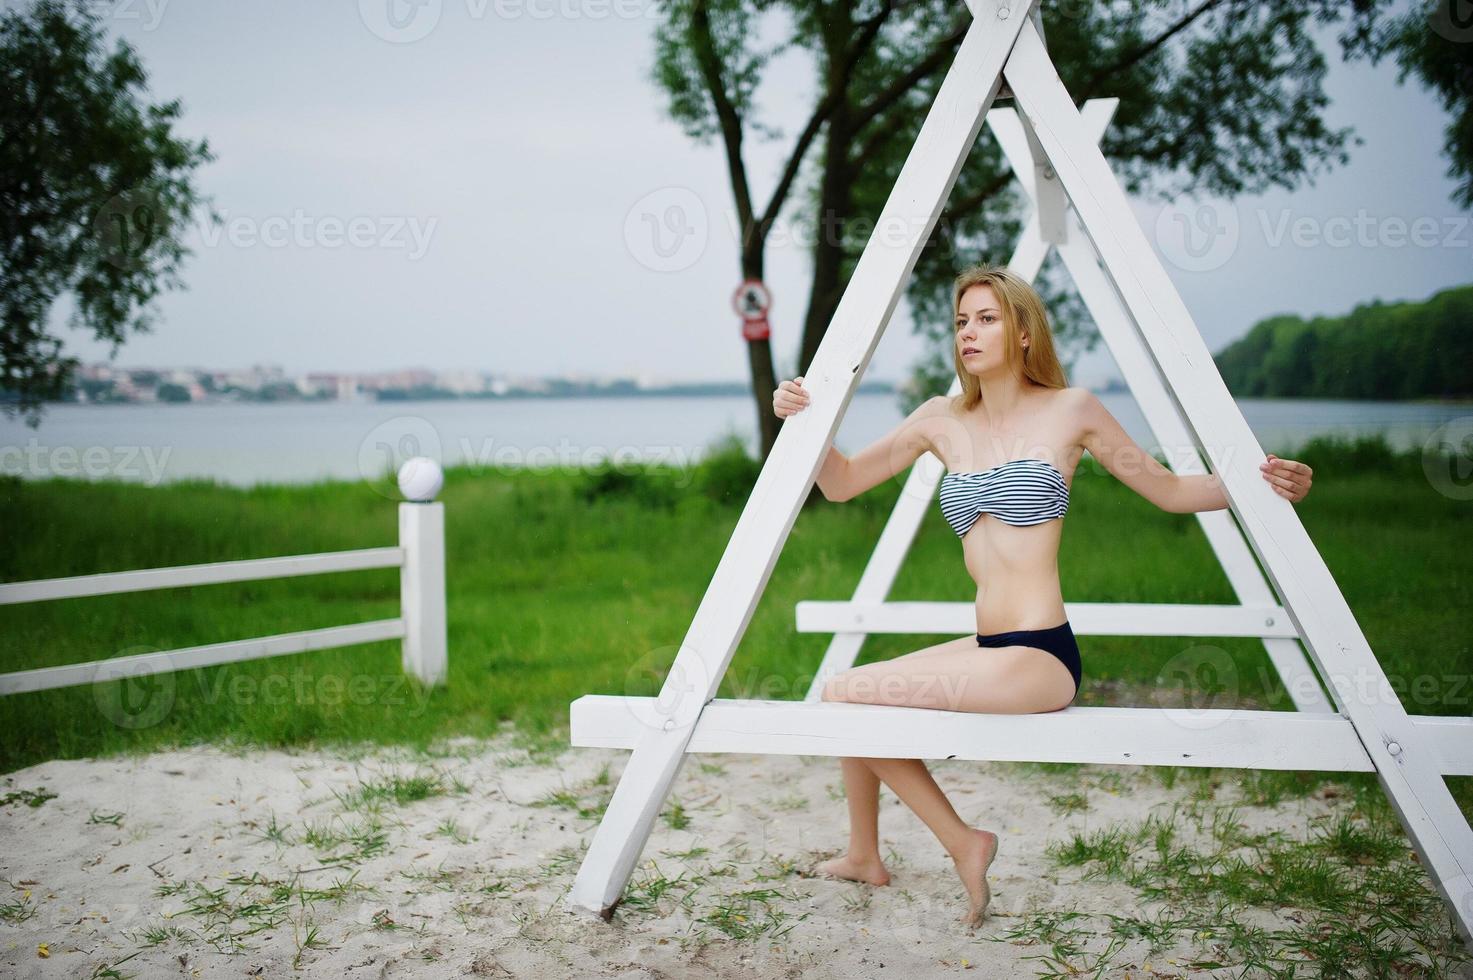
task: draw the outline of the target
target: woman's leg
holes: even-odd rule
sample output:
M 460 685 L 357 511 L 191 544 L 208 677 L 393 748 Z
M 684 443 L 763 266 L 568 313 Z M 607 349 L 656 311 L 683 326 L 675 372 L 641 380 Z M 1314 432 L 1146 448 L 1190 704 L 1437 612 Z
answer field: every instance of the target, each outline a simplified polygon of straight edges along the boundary
M 850 823 L 850 840 L 848 854 L 819 864 L 817 870 L 822 874 L 879 885 L 888 884 L 890 876 L 882 861 L 878 847 L 879 779 L 868 764 L 869 760 L 852 757 L 841 757 L 841 766 L 848 804 Z M 970 636 L 957 640 L 947 641 L 903 655 L 892 660 L 907 660 L 940 652 L 975 646 L 975 636 Z
M 824 686 L 822 700 L 937 709 L 977 713 L 1034 713 L 1059 710 L 1071 704 L 1076 692 L 1071 672 L 1059 659 L 1045 650 L 1021 645 L 980 649 L 973 638 L 969 649 L 952 640 L 951 648 L 867 664 L 833 675 Z
M 841 765 L 848 804 L 850 827 L 850 838 L 848 854 L 821 863 L 817 869 L 821 874 L 878 885 L 888 884 L 890 876 L 881 859 L 878 844 L 879 779 L 863 759 L 842 756 Z
M 823 700 L 996 713 L 1030 713 L 1060 709 L 1072 700 L 1074 683 L 1066 667 L 1048 652 L 1030 647 L 977 648 L 974 636 L 967 647 L 965 641 L 954 641 L 924 657 L 904 657 L 853 668 L 830 679 L 823 690 Z M 921 760 L 865 759 L 868 768 L 921 817 L 951 855 L 970 897 L 966 921 L 973 925 L 981 921 L 991 897 L 985 873 L 996 853 L 998 839 L 994 833 L 969 827 L 961 820 Z
M 990 889 L 985 875 L 996 853 L 999 839 L 995 833 L 970 827 L 959 817 L 923 761 L 916 759 L 871 758 L 864 760 L 874 774 L 893 790 L 931 829 L 951 857 L 968 893 L 969 907 L 963 920 L 974 926 L 982 920 L 990 900 Z

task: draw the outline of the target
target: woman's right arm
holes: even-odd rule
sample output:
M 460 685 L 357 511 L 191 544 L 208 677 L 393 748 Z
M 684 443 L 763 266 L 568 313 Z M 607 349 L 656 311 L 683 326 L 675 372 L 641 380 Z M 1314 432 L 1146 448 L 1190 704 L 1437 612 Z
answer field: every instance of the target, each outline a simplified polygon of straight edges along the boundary
M 938 395 L 921 404 L 893 430 L 850 459 L 831 445 L 815 481 L 826 499 L 836 502 L 852 499 L 907 468 L 932 447 L 919 421 L 944 407 L 946 397 Z M 810 398 L 799 377 L 781 382 L 774 394 L 774 413 L 781 418 L 787 418 L 808 406 Z

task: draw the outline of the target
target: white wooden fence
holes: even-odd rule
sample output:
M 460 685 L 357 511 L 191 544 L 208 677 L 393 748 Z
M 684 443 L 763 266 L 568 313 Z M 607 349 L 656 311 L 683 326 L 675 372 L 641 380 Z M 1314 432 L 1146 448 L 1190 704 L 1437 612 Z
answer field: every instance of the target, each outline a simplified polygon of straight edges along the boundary
M 398 618 L 278 634 L 270 636 L 0 674 L 0 695 L 58 688 L 123 677 L 167 672 L 400 638 L 404 670 L 430 685 L 445 683 L 447 667 L 443 502 L 399 503 L 399 546 L 66 577 L 0 585 L 0 605 L 4 605 L 200 585 L 259 580 L 388 567 L 400 567 L 401 614 Z

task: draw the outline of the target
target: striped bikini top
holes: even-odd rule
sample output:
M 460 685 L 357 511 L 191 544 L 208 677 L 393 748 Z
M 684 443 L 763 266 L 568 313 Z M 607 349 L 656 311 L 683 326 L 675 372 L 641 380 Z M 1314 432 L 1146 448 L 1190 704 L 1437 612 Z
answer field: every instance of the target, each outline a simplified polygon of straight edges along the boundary
M 1038 524 L 1065 515 L 1069 502 L 1068 486 L 1061 472 L 1051 464 L 1041 459 L 1025 458 L 1011 461 L 984 471 L 946 473 L 940 482 L 939 499 L 943 515 L 959 536 L 964 536 L 982 513 L 989 513 L 1006 523 L 1017 526 Z

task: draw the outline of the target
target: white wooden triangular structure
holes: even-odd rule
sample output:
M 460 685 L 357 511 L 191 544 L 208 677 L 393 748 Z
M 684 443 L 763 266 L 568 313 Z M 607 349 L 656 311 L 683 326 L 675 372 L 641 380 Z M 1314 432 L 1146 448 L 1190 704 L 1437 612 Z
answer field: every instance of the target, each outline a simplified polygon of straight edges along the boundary
M 1408 715 L 1290 502 L 1275 494 L 1258 473 L 1264 454 L 1219 374 L 1193 320 L 1153 251 L 1098 146 L 1115 100 L 1075 107 L 1048 57 L 1036 0 L 968 0 L 974 17 L 804 379 L 811 405 L 785 421 L 657 698 L 584 695 L 571 706 L 572 745 L 633 749 L 570 892 L 572 906 L 609 917 L 620 899 L 683 761 L 693 751 L 942 759 L 1087 762 L 1375 772 L 1467 942 L 1473 943 L 1473 834 L 1441 776 L 1473 774 L 1473 719 Z M 941 463 L 928 453 L 917 461 L 851 602 L 800 602 L 797 628 L 836 634 L 805 702 L 713 699 L 858 384 L 985 119 L 1037 207 L 1008 268 L 1032 279 L 1052 246 L 1058 250 L 1162 446 L 1196 446 L 1222 480 L 1232 509 L 1196 515 L 1240 599 L 1240 605 L 1065 604 L 1076 634 L 1260 637 L 1298 711 L 1079 707 L 1038 715 L 994 715 L 817 701 L 826 676 L 851 666 L 866 633 L 974 633 L 973 603 L 887 603 L 884 599 L 935 490 Z M 1177 473 L 1207 472 L 1202 457 L 1168 461 Z M 1021 113 L 991 107 L 1005 81 Z

